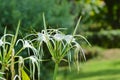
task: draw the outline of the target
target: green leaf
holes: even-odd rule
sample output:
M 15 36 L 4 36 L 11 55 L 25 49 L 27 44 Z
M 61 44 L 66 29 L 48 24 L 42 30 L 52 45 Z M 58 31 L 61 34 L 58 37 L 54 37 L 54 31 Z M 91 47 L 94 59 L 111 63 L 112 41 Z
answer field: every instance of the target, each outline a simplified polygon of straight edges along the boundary
M 22 69 L 22 80 L 30 80 L 30 79 L 26 72 Z
M 77 30 L 82 17 L 80 15 L 80 18 L 78 20 L 74 30 L 73 35 L 75 35 Z
M 17 27 L 15 36 L 12 38 L 10 48 L 7 55 L 6 54 L 6 58 L 7 62 L 10 57 L 11 53 L 14 48 L 14 46 L 16 42 L 19 30 L 20 25 L 20 21 L 19 20 Z

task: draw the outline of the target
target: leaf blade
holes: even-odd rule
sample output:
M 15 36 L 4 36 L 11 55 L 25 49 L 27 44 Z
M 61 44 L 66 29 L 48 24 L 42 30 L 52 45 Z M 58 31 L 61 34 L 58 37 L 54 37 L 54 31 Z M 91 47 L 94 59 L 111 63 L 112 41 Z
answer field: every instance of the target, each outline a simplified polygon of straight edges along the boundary
M 22 80 L 30 80 L 30 79 L 26 72 L 22 69 Z

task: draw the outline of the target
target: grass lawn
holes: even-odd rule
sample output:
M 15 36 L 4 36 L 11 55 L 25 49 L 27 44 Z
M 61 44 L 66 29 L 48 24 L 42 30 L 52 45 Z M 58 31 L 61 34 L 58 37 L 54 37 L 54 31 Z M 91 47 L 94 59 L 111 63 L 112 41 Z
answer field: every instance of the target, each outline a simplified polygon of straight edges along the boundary
M 120 80 L 120 59 L 104 60 L 98 59 L 94 59 L 89 61 L 88 61 L 82 64 L 81 64 L 79 73 L 76 71 L 78 70 L 72 69 L 71 73 L 67 68 L 63 67 L 65 68 L 60 68 L 58 78 L 57 76 L 57 80 Z

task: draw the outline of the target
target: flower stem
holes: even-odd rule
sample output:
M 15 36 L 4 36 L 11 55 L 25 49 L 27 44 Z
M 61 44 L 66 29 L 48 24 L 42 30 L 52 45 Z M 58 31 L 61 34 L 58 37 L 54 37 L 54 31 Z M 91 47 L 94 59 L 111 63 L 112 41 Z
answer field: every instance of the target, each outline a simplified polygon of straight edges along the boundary
M 23 46 L 15 55 L 17 55 L 23 50 L 24 50 Z
M 56 80 L 58 68 L 58 63 L 55 63 L 54 73 L 53 78 L 53 80 Z
M 12 50 L 11 59 L 11 80 L 13 80 L 15 75 L 14 62 L 14 50 Z

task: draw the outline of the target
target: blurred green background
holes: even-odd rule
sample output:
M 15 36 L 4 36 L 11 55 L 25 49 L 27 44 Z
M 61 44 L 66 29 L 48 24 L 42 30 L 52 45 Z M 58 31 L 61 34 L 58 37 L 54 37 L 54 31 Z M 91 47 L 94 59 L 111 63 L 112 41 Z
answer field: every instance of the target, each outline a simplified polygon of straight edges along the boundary
M 19 20 L 21 20 L 21 27 L 19 33 L 20 37 L 21 36 L 31 33 L 35 31 L 41 31 L 43 28 L 43 24 L 42 15 L 44 12 L 46 19 L 47 27 L 50 28 L 66 28 L 67 30 L 63 32 L 68 33 L 72 33 L 75 26 L 79 17 L 82 16 L 82 19 L 78 28 L 77 31 L 78 34 L 81 34 L 87 38 L 90 43 L 91 43 L 92 47 L 89 47 L 86 43 L 81 40 L 80 41 L 84 49 L 87 60 L 86 62 L 82 62 L 80 68 L 80 72 L 76 73 L 74 66 L 71 72 L 67 69 L 66 63 L 61 63 L 59 71 L 59 74 L 57 78 L 59 80 L 119 80 L 120 78 L 120 26 L 120 0 L 0 0 L 0 36 L 4 35 L 3 34 L 4 28 L 7 27 L 8 34 L 9 33 L 14 33 L 16 28 L 16 26 Z M 46 62 L 42 64 L 42 70 L 41 74 L 42 80 L 50 80 L 52 73 L 53 69 L 52 62 Z M 49 54 L 46 58 L 50 58 Z

